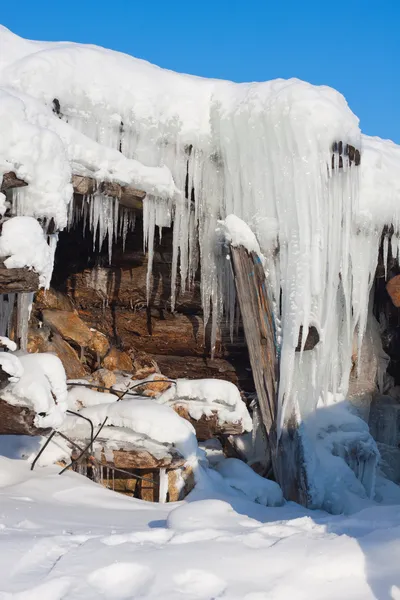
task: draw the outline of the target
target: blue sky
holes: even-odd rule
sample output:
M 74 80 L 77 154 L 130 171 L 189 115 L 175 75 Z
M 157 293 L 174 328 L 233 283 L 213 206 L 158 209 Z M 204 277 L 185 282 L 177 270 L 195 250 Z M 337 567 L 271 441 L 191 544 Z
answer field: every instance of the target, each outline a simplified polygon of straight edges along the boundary
M 331 0 L 202 0 L 194 2 L 189 0 L 71 0 L 67 2 L 36 0 L 21 0 L 1 3 L 0 22 L 23 37 L 46 40 L 69 40 L 97 44 L 126 52 L 168 68 L 203 76 L 231 79 L 237 81 L 257 81 L 280 77 L 298 77 L 316 84 L 330 85 L 342 92 L 361 121 L 362 131 L 400 142 L 400 0 L 349 0 L 342 2 Z

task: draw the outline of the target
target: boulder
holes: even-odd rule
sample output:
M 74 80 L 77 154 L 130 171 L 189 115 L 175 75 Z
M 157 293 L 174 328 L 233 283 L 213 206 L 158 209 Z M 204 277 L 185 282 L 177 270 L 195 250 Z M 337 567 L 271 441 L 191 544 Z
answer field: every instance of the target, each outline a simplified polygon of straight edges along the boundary
M 163 375 L 160 374 L 156 376 L 155 381 L 148 381 L 142 384 L 144 386 L 139 386 L 135 388 L 135 392 L 143 396 L 152 397 L 158 397 L 162 393 L 171 387 L 172 383 Z M 136 375 L 131 379 L 137 379 Z
M 91 376 L 89 381 L 95 383 L 104 387 L 111 388 L 116 382 L 116 376 L 114 372 L 109 370 L 105 368 L 101 368 L 94 372 Z
M 103 367 L 111 371 L 124 371 L 133 372 L 133 364 L 131 359 L 127 353 L 112 347 L 109 352 L 104 358 L 102 363 Z
M 92 333 L 92 337 L 88 344 L 88 348 L 102 359 L 105 357 L 110 348 L 110 344 L 106 336 L 100 332 L 95 329 Z
M 53 333 L 50 341 L 50 330 L 46 327 L 40 328 L 30 327 L 28 335 L 28 342 L 27 349 L 29 353 L 44 352 L 50 352 L 56 354 L 63 364 L 68 379 L 79 379 L 84 377 L 88 374 L 88 370 L 81 362 L 75 349 L 70 346 L 58 333 Z
M 74 343 L 81 347 L 87 347 L 92 340 L 93 334 L 89 328 L 76 313 L 63 310 L 53 310 L 45 309 L 42 313 L 44 323 L 49 326 L 52 331 L 57 333 L 66 340 Z

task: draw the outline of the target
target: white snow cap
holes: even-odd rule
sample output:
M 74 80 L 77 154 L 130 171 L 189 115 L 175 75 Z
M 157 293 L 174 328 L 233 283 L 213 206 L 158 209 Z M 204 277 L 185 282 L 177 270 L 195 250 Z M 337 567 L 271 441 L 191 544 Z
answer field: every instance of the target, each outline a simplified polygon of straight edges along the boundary
M 201 379 L 197 380 L 177 379 L 176 384 L 172 386 L 158 397 L 157 402 L 161 404 L 176 405 L 185 405 L 191 417 L 196 420 L 200 419 L 202 415 L 209 416 L 216 412 L 220 423 L 234 423 L 241 422 L 243 426 L 244 431 L 251 431 L 252 427 L 252 421 L 246 406 L 237 387 L 232 383 L 227 381 L 215 379 Z
M 47 242 L 42 228 L 35 218 L 25 216 L 11 218 L 3 224 L 2 232 L 0 238 L 0 257 L 7 257 L 4 263 L 7 268 L 15 268 L 26 267 L 33 268 L 40 276 L 39 281 L 41 286 L 46 286 L 50 279 L 53 266 L 53 251 Z

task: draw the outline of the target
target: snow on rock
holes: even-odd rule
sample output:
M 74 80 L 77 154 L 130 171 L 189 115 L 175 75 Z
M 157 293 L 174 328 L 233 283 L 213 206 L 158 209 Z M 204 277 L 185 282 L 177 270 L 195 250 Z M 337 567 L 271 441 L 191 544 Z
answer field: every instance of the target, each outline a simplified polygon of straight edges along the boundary
M 4 336 L 0 336 L 0 345 L 6 348 L 12 352 L 15 352 L 17 349 L 17 344 L 13 341 L 9 339 L 10 338 Z
M 117 396 L 113 394 L 100 392 L 89 388 L 89 387 L 80 386 L 76 385 L 71 387 L 68 392 L 68 396 L 67 400 L 69 409 L 74 410 L 79 410 L 79 409 L 102 404 L 108 404 L 118 400 Z M 87 380 L 82 380 L 83 384 L 88 385 Z
M 157 402 L 161 404 L 176 405 L 183 405 L 187 407 L 190 416 L 195 420 L 199 420 L 202 415 L 210 416 L 216 411 L 220 424 L 241 422 L 245 431 L 251 431 L 252 427 L 252 421 L 246 406 L 237 387 L 232 382 L 214 379 L 201 379 L 197 380 L 177 379 L 176 384 L 172 386 L 158 397 Z
M 229 485 L 235 489 L 240 491 L 252 500 L 260 504 L 267 506 L 279 506 L 283 504 L 284 500 L 280 486 L 276 482 L 263 478 L 256 473 L 244 462 L 235 458 L 228 458 L 219 462 L 215 468 L 222 476 Z
M 0 352 L 0 363 L 1 367 L 6 373 L 10 375 L 9 382 L 16 382 L 22 377 L 24 373 L 24 369 L 22 364 L 18 357 L 13 354 L 9 352 Z
M 144 400 L 136 399 L 91 406 L 80 410 L 80 414 L 92 420 L 95 426 L 99 425 L 107 418 L 107 427 L 111 430 L 111 426 L 128 430 L 125 440 L 135 441 L 134 437 L 129 438 L 129 431 L 146 437 L 150 440 L 163 444 L 169 444 L 175 447 L 187 461 L 197 463 L 198 447 L 194 429 L 190 423 L 180 417 L 169 406 L 163 406 L 150 399 Z M 69 417 L 63 427 L 64 431 L 73 432 L 80 424 L 79 417 Z
M 67 391 L 65 371 L 59 358 L 53 354 L 47 353 L 26 354 L 19 352 L 12 357 L 18 360 L 22 368 L 17 381 L 9 383 L 2 391 L 2 398 L 11 404 L 31 407 L 36 413 L 35 425 L 40 428 L 51 427 L 56 428 L 60 426 L 65 417 L 65 412 L 67 408 Z
M 27 216 L 21 216 L 9 219 L 3 225 L 0 237 L 0 257 L 7 257 L 3 262 L 7 268 L 17 268 L 24 267 L 33 268 L 40 276 L 39 282 L 41 286 L 46 287 L 50 284 L 50 280 L 53 267 L 54 252 L 47 242 L 42 228 L 38 222 L 34 218 Z

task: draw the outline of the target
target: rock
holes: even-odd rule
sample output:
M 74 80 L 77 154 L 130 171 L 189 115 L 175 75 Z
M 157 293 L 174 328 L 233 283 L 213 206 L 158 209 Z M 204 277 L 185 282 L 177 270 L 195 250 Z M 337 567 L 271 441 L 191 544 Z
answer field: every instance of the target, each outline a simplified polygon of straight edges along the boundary
M 389 281 L 386 285 L 386 289 L 395 307 L 400 307 L 400 275 L 396 275 L 391 279 Z
M 92 337 L 88 344 L 88 348 L 102 359 L 105 357 L 110 348 L 110 344 L 106 336 L 100 332 L 95 329 L 92 333 Z
M 57 334 L 54 334 L 48 352 L 54 352 L 60 359 L 66 372 L 67 379 L 80 379 L 85 377 L 89 371 L 81 362 L 77 353 L 68 343 Z
M 51 334 L 49 327 L 41 327 L 41 328 L 30 326 L 28 334 L 28 342 L 27 349 L 29 353 L 44 352 L 48 352 L 56 354 L 60 359 L 64 367 L 68 379 L 79 379 L 85 377 L 89 372 L 81 362 L 77 353 L 58 333 Z
M 76 313 L 63 310 L 53 310 L 45 309 L 42 314 L 44 323 L 48 325 L 52 331 L 57 333 L 66 340 L 74 343 L 81 347 L 87 347 L 92 340 L 93 334 L 89 328 L 80 318 Z
M 74 310 L 73 304 L 70 298 L 66 295 L 51 288 L 48 290 L 39 290 L 35 298 L 35 308 L 43 309 L 60 310 L 71 312 Z
M 90 378 L 90 382 L 94 382 L 100 385 L 105 387 L 110 388 L 116 383 L 116 377 L 115 373 L 105 368 L 101 368 L 93 373 Z
M 49 341 L 50 331 L 48 327 L 39 328 L 30 326 L 28 332 L 28 336 L 27 349 L 29 353 L 46 352 L 50 351 L 51 342 Z
M 160 372 L 157 364 L 155 360 L 145 352 L 131 352 L 129 354 L 132 360 L 133 364 L 133 371 L 134 379 L 144 379 L 148 377 L 153 374 Z
M 141 395 L 149 397 L 156 397 L 171 387 L 172 383 L 163 375 L 159 374 L 156 378 L 156 381 L 152 381 L 144 383 L 143 386 L 139 386 L 135 388 L 135 392 Z M 131 379 L 137 379 L 136 375 Z
M 183 500 L 194 487 L 195 483 L 193 469 L 190 465 L 186 465 L 180 468 L 168 471 L 168 502 L 174 502 Z
M 196 420 L 191 417 L 187 405 L 181 404 L 175 404 L 172 407 L 177 414 L 192 424 L 196 432 L 196 436 L 199 441 L 205 441 L 215 437 L 233 435 L 239 435 L 244 433 L 243 425 L 241 421 L 236 423 L 219 423 L 217 411 L 212 411 L 211 415 L 208 416 L 202 415 L 200 419 Z
M 113 346 L 109 352 L 103 360 L 103 367 L 111 371 L 124 371 L 133 372 L 133 364 L 131 359 L 126 352 L 121 351 L 114 347 Z

